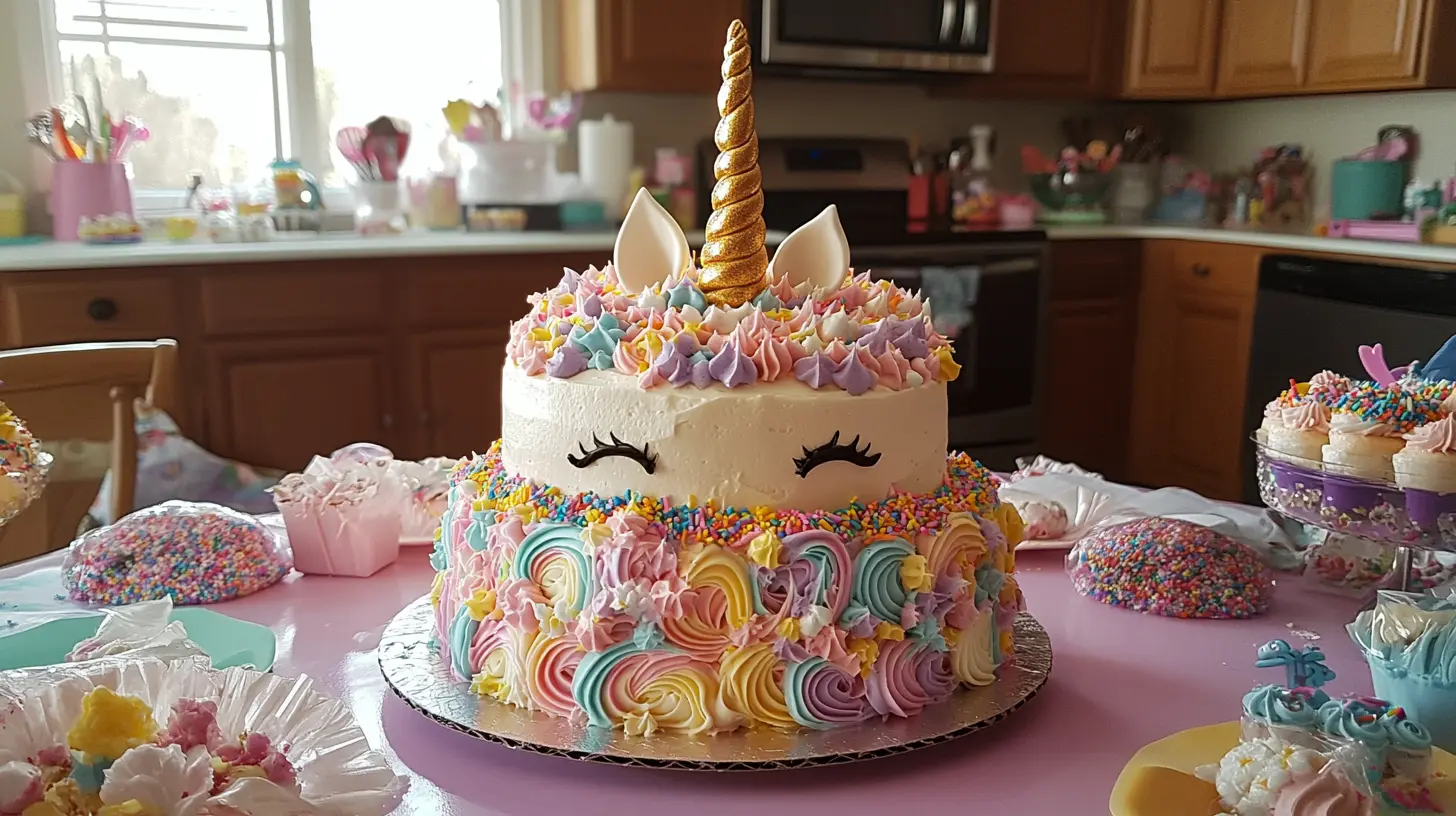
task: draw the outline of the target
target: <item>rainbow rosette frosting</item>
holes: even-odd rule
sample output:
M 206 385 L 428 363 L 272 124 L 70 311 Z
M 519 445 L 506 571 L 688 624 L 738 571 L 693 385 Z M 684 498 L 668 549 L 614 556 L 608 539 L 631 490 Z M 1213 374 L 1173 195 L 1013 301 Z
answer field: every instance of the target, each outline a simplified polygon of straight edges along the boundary
M 1020 519 L 988 491 L 986 474 L 965 457 L 951 457 L 943 486 L 929 495 L 898 494 L 878 503 L 814 512 L 682 505 L 644 495 L 571 495 L 512 476 L 501 465 L 498 447 L 460 463 L 451 474 L 450 505 L 443 516 L 432 559 L 439 570 L 432 592 L 440 653 L 461 680 L 484 698 L 636 736 L 665 732 L 707 735 L 740 728 L 829 729 L 880 717 L 909 717 L 947 699 L 958 687 L 990 684 L 1012 653 L 1011 629 L 1023 601 L 1011 572 Z

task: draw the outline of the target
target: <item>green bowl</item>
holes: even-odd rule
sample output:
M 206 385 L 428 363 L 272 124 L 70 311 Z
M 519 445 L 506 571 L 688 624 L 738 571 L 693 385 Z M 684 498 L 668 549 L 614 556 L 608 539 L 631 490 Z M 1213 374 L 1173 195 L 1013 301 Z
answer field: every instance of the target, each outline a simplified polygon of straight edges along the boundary
M 272 631 L 261 625 L 236 619 L 202 608 L 175 608 L 169 620 L 183 622 L 189 638 L 210 657 L 214 668 L 221 669 L 249 665 L 259 671 L 267 671 L 272 667 L 276 652 L 276 640 Z M 0 637 L 0 671 L 65 663 L 65 656 L 81 641 L 94 636 L 104 617 L 98 616 L 59 619 L 12 635 Z
M 1083 211 L 1100 209 L 1112 186 L 1112 177 L 1110 173 L 1068 172 L 1033 174 L 1029 175 L 1031 193 L 1044 208 L 1057 211 Z

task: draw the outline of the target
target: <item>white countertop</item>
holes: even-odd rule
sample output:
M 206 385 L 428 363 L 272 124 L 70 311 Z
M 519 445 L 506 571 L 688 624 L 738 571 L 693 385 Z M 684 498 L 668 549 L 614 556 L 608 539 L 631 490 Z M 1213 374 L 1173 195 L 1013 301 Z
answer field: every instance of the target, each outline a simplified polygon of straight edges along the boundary
M 615 242 L 615 232 L 557 232 L 463 233 L 414 233 L 400 236 L 359 238 L 350 234 L 311 235 L 277 240 L 268 243 L 232 244 L 147 242 L 130 245 L 96 246 L 73 243 L 41 243 L 0 247 L 0 272 L 153 266 L 237 263 L 341 258 L 398 257 L 463 254 L 595 253 L 605 262 L 610 256 Z M 1167 226 L 1121 226 L 1051 227 L 1046 230 L 1050 240 L 1144 239 L 1176 239 L 1242 244 L 1291 251 L 1321 252 L 1372 257 L 1376 259 L 1451 264 L 1456 265 L 1456 247 L 1324 238 L 1313 236 Z M 766 236 L 771 247 L 782 241 L 786 234 L 772 231 Z M 690 244 L 701 246 L 702 232 L 688 234 Z
M 1271 233 L 1253 231 L 1171 226 L 1143 225 L 1127 226 L 1108 225 L 1104 226 L 1063 226 L 1047 227 L 1049 240 L 1150 239 L 1176 239 L 1257 246 L 1294 252 L 1317 252 L 1370 257 L 1378 260 L 1415 261 L 1456 265 L 1456 246 L 1329 238 L 1310 235 Z

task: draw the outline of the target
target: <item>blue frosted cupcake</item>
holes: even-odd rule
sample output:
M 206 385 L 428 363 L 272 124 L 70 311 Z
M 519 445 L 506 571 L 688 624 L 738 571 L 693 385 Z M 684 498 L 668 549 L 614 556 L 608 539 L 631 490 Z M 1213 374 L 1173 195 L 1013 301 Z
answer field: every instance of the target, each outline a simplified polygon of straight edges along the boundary
M 1456 604 L 1427 596 L 1383 590 L 1379 595 L 1375 609 L 1361 613 L 1347 629 L 1352 638 L 1362 647 L 1371 670 L 1375 694 L 1400 707 L 1423 726 L 1436 746 L 1448 751 L 1456 751 Z

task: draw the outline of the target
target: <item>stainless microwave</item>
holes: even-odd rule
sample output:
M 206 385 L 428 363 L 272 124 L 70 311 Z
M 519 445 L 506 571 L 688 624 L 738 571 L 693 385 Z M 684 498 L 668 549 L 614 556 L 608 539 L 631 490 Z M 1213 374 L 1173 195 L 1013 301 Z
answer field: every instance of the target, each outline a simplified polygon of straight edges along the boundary
M 756 58 L 765 66 L 807 72 L 834 70 L 891 72 L 986 73 L 992 71 L 994 55 L 992 26 L 993 0 L 757 0 Z

